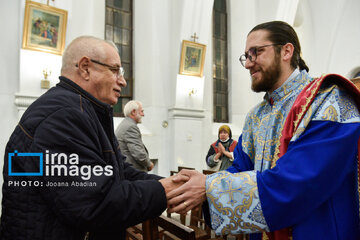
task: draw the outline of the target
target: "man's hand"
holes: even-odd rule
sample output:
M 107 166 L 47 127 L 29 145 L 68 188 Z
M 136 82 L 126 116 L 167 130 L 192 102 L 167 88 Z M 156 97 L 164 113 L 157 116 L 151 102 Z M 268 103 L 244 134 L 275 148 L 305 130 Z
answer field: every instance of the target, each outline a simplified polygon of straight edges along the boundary
M 183 214 L 192 209 L 196 207 L 206 200 L 206 191 L 205 187 L 206 177 L 205 175 L 195 170 L 190 170 L 184 169 L 177 174 L 173 180 L 175 182 L 182 181 L 186 175 L 189 179 L 189 180 L 181 186 L 173 190 L 167 194 L 168 202 L 168 213 L 176 212 L 182 214 Z
M 151 165 L 147 167 L 147 170 L 150 171 L 154 168 L 154 166 L 153 162 L 150 161 L 150 163 Z
M 161 183 L 165 190 L 166 195 L 172 191 L 173 190 L 181 186 L 185 182 L 189 180 L 189 177 L 185 175 L 182 175 L 177 177 L 177 175 L 176 175 L 174 176 L 173 176 L 161 179 L 158 181 Z M 176 178 L 176 181 L 172 180 L 175 178 Z

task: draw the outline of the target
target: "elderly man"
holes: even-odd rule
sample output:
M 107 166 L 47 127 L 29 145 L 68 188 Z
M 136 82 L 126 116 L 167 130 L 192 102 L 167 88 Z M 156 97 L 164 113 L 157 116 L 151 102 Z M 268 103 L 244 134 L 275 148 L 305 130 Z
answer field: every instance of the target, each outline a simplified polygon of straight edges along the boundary
M 114 44 L 97 38 L 84 36 L 74 39 L 64 52 L 60 82 L 31 105 L 23 115 L 7 144 L 4 165 L 4 177 L 0 239 L 5 240 L 16 240 L 113 239 L 125 239 L 125 229 L 130 226 L 159 215 L 167 208 L 166 192 L 177 186 L 169 179 L 165 179 L 136 170 L 126 163 L 124 156 L 120 153 L 113 129 L 112 107 L 118 100 L 122 88 L 126 86 L 123 69 L 121 65 L 120 57 Z
M 168 194 L 169 203 L 172 207 L 169 212 L 177 211 L 182 212 L 188 210 L 207 199 L 212 226 L 218 234 L 239 233 L 253 233 L 268 232 L 263 239 L 291 239 L 295 240 L 342 239 L 360 239 L 358 180 L 358 146 L 360 134 L 360 93 L 351 82 L 337 75 L 332 74 L 318 79 L 311 78 L 308 73 L 308 68 L 301 56 L 301 48 L 296 32 L 288 23 L 277 21 L 260 24 L 252 29 L 247 37 L 245 54 L 240 57 L 241 64 L 250 71 L 252 82 L 252 89 L 257 92 L 266 92 L 264 100 L 248 114 L 242 134 L 234 152 L 235 160 L 230 169 L 206 177 L 196 172 L 182 171 L 192 178 L 188 182 Z M 261 239 L 261 236 L 251 234 L 251 239 Z
M 137 169 L 145 172 L 153 170 L 154 164 L 149 160 L 149 155 L 147 149 L 142 141 L 140 130 L 136 124 L 141 123 L 142 117 L 144 117 L 144 111 L 140 101 L 131 100 L 125 105 L 124 110 L 125 117 L 116 130 L 115 133 L 119 143 L 120 150 L 126 157 L 126 162 L 130 163 Z

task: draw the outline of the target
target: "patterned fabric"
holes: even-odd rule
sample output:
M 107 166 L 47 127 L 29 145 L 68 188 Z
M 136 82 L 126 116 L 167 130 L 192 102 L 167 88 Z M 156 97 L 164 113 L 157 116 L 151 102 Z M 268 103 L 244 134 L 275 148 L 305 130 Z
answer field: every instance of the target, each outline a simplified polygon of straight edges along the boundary
M 233 233 L 238 233 L 238 228 L 241 227 L 241 232 L 246 233 L 250 233 L 255 231 L 268 230 L 266 223 L 262 214 L 256 182 L 256 173 L 252 171 L 232 174 L 223 170 L 217 174 L 209 175 L 207 178 L 206 185 L 208 200 L 212 208 L 209 209 L 212 216 L 212 229 L 221 229 L 221 232 L 217 232 L 217 234 L 222 235 Z M 228 218 L 223 218 L 225 214 Z
M 280 136 L 287 116 L 298 95 L 313 79 L 304 71 L 300 73 L 296 70 L 285 83 L 271 94 L 266 94 L 263 101 L 248 114 L 242 135 L 239 140 L 242 149 L 235 152 L 235 160 L 232 168 L 227 170 L 233 173 L 225 172 L 220 172 L 207 177 L 206 185 L 212 225 L 217 234 L 258 232 L 271 230 L 274 225 L 270 226 L 265 219 L 259 192 L 259 174 L 271 168 L 272 163 L 276 161 Z M 302 120 L 296 133 L 290 142 L 295 142 L 303 134 L 311 122 L 324 122 L 328 127 L 331 121 L 342 126 L 336 125 L 341 130 L 346 129 L 345 123 L 354 123 L 358 125 L 346 125 L 359 132 L 360 115 L 353 100 L 341 89 L 333 84 L 324 84 Z M 238 171 L 251 170 L 246 164 L 238 161 L 250 160 L 255 170 L 238 173 L 234 173 Z M 262 186 L 263 192 L 268 190 L 266 186 Z M 358 134 L 354 134 L 353 138 L 358 139 Z M 326 125 L 313 125 L 319 128 Z M 314 135 L 313 130 L 306 131 Z
M 358 111 L 354 102 L 352 98 L 347 95 L 336 85 L 330 86 L 325 85 L 320 88 L 318 96 L 310 107 L 300 124 L 295 134 L 291 140 L 292 142 L 296 140 L 304 131 L 307 125 L 312 121 L 318 120 L 319 121 L 329 121 L 343 123 L 347 123 L 360 122 Z
M 243 131 L 242 136 L 243 141 L 242 146 L 243 151 L 248 155 L 255 165 L 255 170 L 262 172 L 262 171 L 270 168 L 276 149 L 278 145 L 281 131 L 285 122 L 286 117 L 292 106 L 296 98 L 304 87 L 313 79 L 304 71 L 303 71 L 295 77 L 289 80 L 281 87 L 270 94 L 266 94 L 263 101 L 250 112 L 247 117 Z M 272 99 L 273 104 L 270 103 L 270 99 Z

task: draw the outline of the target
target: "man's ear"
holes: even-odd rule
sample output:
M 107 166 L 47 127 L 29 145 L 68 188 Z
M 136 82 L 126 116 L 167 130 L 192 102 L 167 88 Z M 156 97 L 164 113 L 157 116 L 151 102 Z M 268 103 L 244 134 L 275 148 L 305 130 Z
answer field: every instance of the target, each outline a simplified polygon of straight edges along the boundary
M 133 109 L 131 112 L 132 117 L 133 116 L 136 116 L 136 109 Z
M 88 81 L 90 77 L 89 68 L 89 62 L 90 62 L 89 58 L 84 56 L 84 57 L 81 58 L 78 64 L 78 68 L 80 76 L 87 81 Z
M 292 55 L 293 57 L 294 48 L 293 44 L 289 43 L 287 43 L 283 46 L 282 51 L 283 49 L 283 60 L 287 61 L 291 61 Z

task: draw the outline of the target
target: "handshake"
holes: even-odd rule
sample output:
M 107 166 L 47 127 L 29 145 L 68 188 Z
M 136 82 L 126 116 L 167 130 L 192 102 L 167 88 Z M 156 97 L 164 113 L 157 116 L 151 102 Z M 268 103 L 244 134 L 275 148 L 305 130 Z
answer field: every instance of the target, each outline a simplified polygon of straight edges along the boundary
M 205 175 L 195 170 L 191 170 L 183 169 L 177 175 L 166 178 L 159 180 L 164 187 L 168 203 L 168 208 L 167 212 L 171 213 L 175 212 L 180 214 L 184 214 L 188 211 L 196 207 L 206 200 L 206 191 L 205 187 L 206 177 Z

